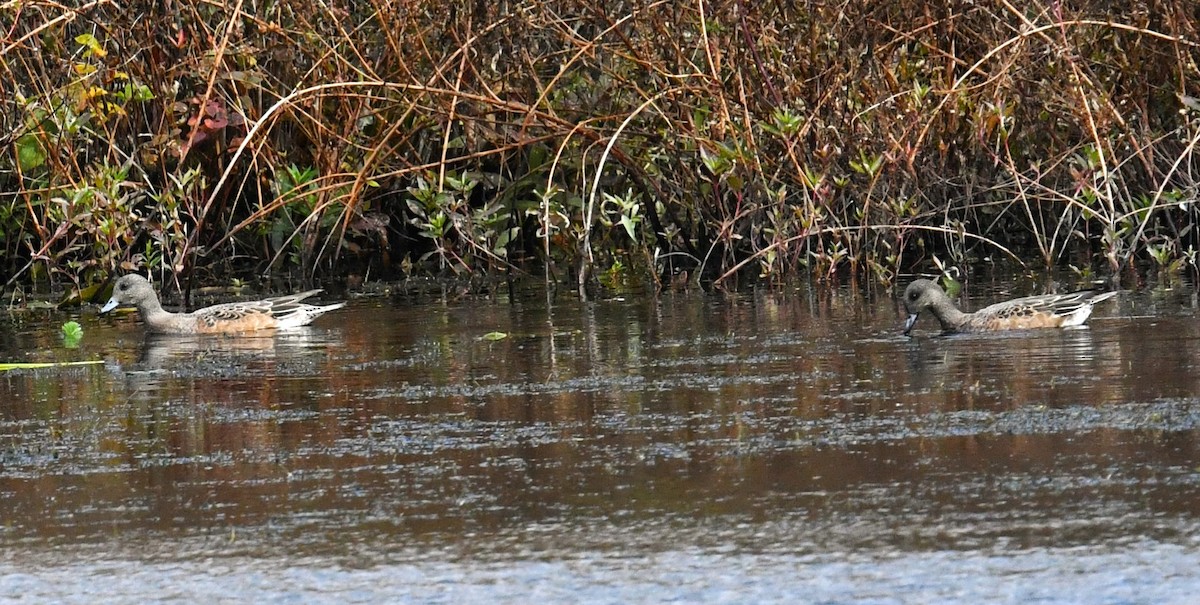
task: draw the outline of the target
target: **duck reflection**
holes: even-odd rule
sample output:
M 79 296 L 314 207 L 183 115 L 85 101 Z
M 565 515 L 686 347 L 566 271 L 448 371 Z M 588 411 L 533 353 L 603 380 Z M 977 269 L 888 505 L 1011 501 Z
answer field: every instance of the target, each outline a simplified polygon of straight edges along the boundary
M 215 359 L 230 363 L 265 357 L 274 357 L 276 353 L 276 343 L 273 335 L 228 337 L 183 336 L 154 334 L 147 334 L 142 343 L 136 369 L 144 370 L 174 369 L 178 367 L 198 364 Z
M 277 365 L 295 369 L 325 358 L 331 349 L 344 349 L 345 345 L 336 332 L 309 328 L 299 328 L 285 333 L 247 336 L 199 335 L 173 335 L 147 334 L 141 343 L 136 360 L 128 370 L 136 373 L 151 372 L 167 372 L 176 376 L 217 376 L 261 373 L 257 370 L 273 368 Z
M 1035 401 L 1047 405 L 1087 402 L 1100 403 L 1106 400 L 1106 389 L 1100 388 L 1115 373 L 1120 373 L 1121 364 L 1113 363 L 1114 349 L 1112 332 L 1085 327 L 1055 331 L 1023 331 L 1001 334 L 942 336 L 917 340 L 907 348 L 906 353 L 913 388 L 918 391 L 934 390 L 943 392 L 943 411 L 980 408 L 1006 409 L 1021 402 Z

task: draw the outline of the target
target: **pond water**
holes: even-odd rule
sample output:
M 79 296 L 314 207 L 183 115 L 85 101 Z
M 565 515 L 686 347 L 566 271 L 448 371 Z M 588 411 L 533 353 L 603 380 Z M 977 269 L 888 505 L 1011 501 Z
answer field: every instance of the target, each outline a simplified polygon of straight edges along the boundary
M 1187 284 L 1128 292 L 1100 306 L 1087 328 L 939 337 L 933 319 L 923 317 L 911 339 L 900 334 L 904 313 L 894 296 L 843 289 L 785 289 L 734 294 L 672 293 L 585 302 L 532 290 L 486 297 L 358 299 L 302 331 L 262 337 L 147 338 L 136 317 L 25 311 L 0 324 L 0 361 L 103 359 L 101 365 L 6 372 L 0 379 L 0 601 L 108 602 L 719 603 L 1192 603 L 1200 590 L 1200 323 L 1195 287 Z M 964 298 L 970 308 L 1035 291 L 1025 280 L 1001 280 L 974 287 Z M 79 349 L 63 349 L 57 327 L 74 317 L 85 329 Z

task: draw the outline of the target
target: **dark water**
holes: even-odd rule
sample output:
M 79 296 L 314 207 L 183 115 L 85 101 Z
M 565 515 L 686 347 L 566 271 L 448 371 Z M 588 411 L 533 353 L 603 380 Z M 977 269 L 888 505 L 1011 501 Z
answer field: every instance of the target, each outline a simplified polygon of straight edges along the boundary
M 456 300 L 358 300 L 305 331 L 260 338 L 146 338 L 135 318 L 77 317 L 86 332 L 81 349 L 63 350 L 56 331 L 67 314 L 21 311 L 0 328 L 1 361 L 104 359 L 103 365 L 0 373 L 0 602 L 206 602 L 659 603 L 930 603 L 935 602 L 1192 603 L 1200 587 L 1200 327 L 1194 288 L 1184 285 L 1126 294 L 1099 309 L 1088 328 L 942 338 L 924 318 L 914 339 L 899 336 L 903 313 L 888 295 L 803 289 L 724 295 L 698 293 L 587 302 L 537 293 Z M 972 307 L 1033 290 L 1031 284 L 1009 281 L 973 289 L 967 296 Z

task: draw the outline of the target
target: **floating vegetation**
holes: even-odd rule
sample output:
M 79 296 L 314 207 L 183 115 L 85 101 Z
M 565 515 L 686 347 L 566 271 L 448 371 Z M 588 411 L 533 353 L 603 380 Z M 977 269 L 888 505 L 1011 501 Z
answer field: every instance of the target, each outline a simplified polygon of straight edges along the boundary
M 18 363 L 0 363 L 0 371 L 6 371 L 22 369 L 38 369 L 58 367 L 79 366 L 101 364 L 105 362 L 102 360 L 91 360 L 87 361 L 59 362 L 40 362 Z
M 62 325 L 60 330 L 63 340 L 65 348 L 77 348 L 83 336 L 83 330 L 79 323 L 75 321 L 68 321 Z

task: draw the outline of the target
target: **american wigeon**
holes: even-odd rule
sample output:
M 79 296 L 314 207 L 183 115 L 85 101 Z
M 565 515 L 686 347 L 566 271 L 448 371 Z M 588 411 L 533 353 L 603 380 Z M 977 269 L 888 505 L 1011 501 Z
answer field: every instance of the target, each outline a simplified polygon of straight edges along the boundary
M 941 288 L 933 282 L 925 279 L 918 279 L 909 284 L 904 293 L 904 304 L 909 314 L 904 329 L 904 335 L 909 334 L 921 312 L 928 310 L 938 319 L 944 332 L 976 332 L 1021 329 L 1077 326 L 1086 322 L 1096 304 L 1112 297 L 1117 292 L 1103 292 L 1096 290 L 1085 290 L 1059 295 L 1031 296 L 994 304 L 972 313 L 966 313 L 959 310 Z
M 221 304 L 199 309 L 190 313 L 172 313 L 163 309 L 151 284 L 139 275 L 131 274 L 119 278 L 114 286 L 112 297 L 101 309 L 102 314 L 124 304 L 135 306 L 150 332 L 169 334 L 233 333 L 270 329 L 288 329 L 307 325 L 324 313 L 343 307 L 345 302 L 320 307 L 299 302 L 321 291 L 312 290 L 291 295 L 261 300 Z

